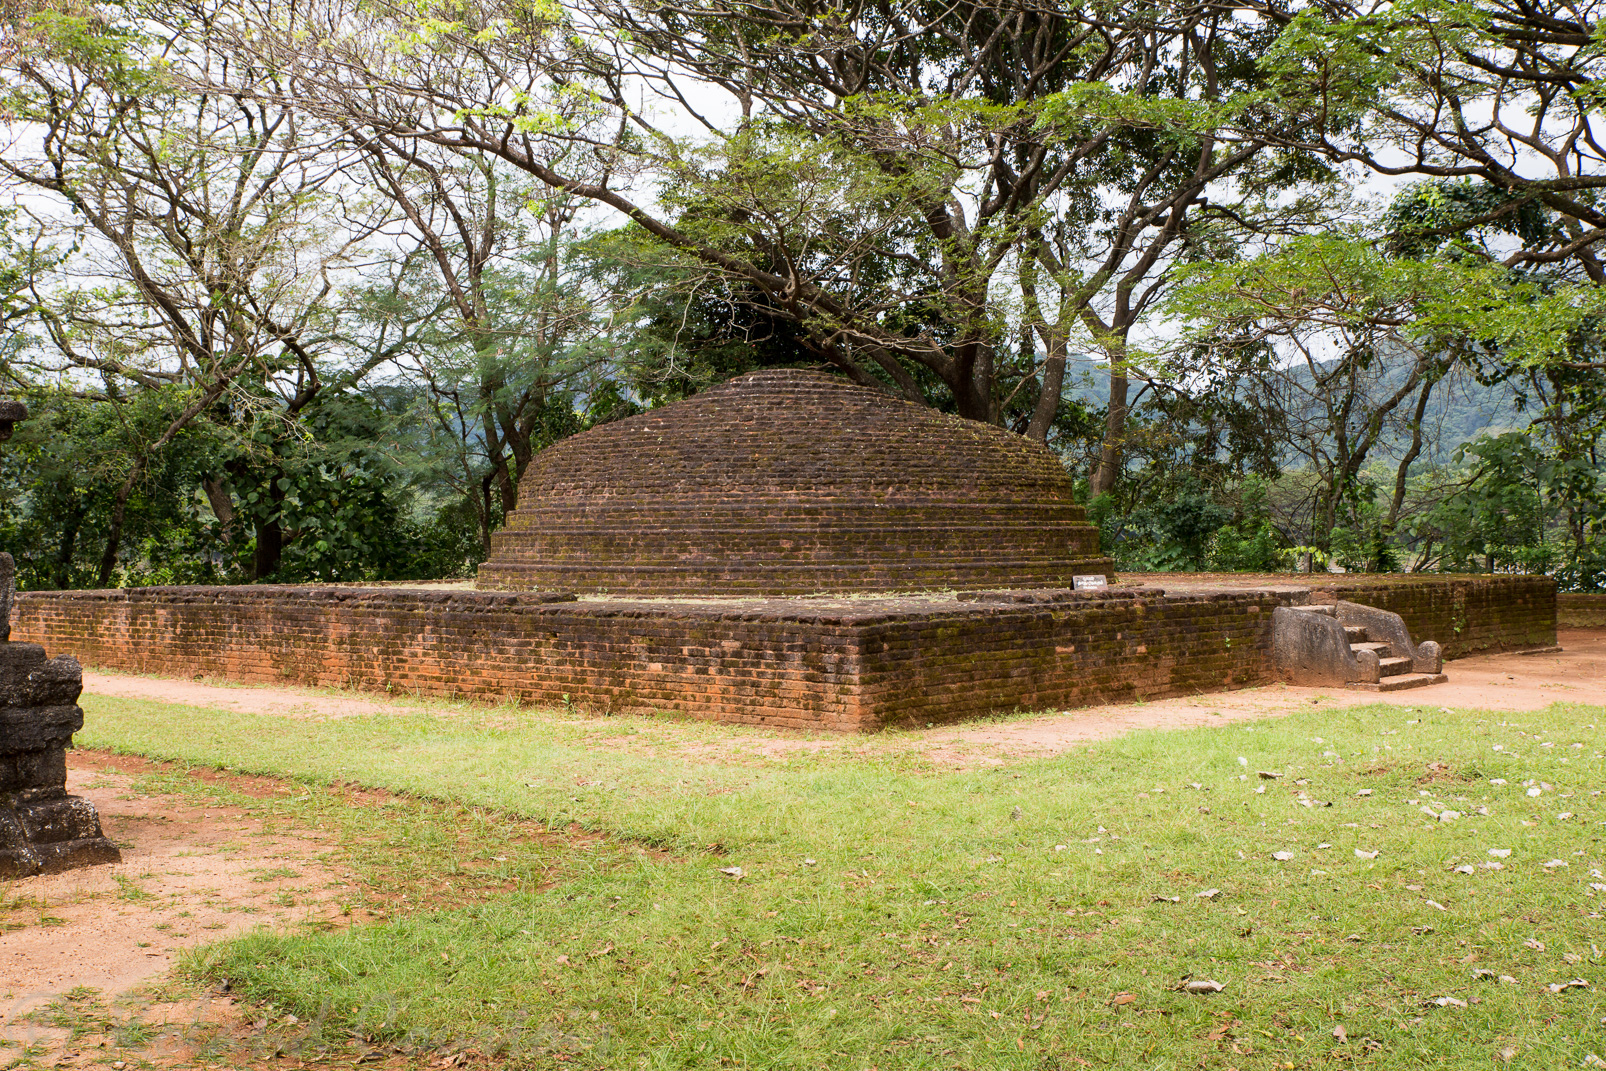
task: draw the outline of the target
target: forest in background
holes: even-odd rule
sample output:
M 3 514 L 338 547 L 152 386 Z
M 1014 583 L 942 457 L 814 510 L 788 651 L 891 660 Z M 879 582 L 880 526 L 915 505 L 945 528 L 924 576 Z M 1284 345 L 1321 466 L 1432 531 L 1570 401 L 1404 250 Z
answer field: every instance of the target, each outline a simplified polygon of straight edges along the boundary
M 0 458 L 0 537 L 29 589 L 149 584 L 419 579 L 473 575 L 532 455 L 563 436 L 668 402 L 755 367 L 811 366 L 1043 442 L 1062 457 L 1121 570 L 1547 571 L 1567 590 L 1606 590 L 1606 358 L 1602 357 L 1606 160 L 1594 134 L 1604 59 L 1592 8 L 1548 2 L 1104 4 L 611 0 L 581 10 L 545 0 L 0 1 L 1 126 L 0 387 L 33 411 Z

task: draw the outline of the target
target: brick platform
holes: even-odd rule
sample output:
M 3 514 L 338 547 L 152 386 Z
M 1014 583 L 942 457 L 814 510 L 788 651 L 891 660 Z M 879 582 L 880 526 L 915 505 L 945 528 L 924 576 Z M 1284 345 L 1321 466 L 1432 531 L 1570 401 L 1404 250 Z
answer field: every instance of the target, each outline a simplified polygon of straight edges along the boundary
M 1606 594 L 1561 593 L 1557 595 L 1558 625 L 1567 628 L 1606 628 Z
M 1516 577 L 1427 578 L 1155 577 L 1167 592 L 1123 585 L 1100 595 L 1059 590 L 934 596 L 748 600 L 576 600 L 570 595 L 442 590 L 248 586 L 30 593 L 18 597 L 16 637 L 74 651 L 89 666 L 170 676 L 213 675 L 244 682 L 315 684 L 555 705 L 568 701 L 590 711 L 660 712 L 731 723 L 857 731 L 945 722 L 979 714 L 1193 694 L 1270 682 L 1269 623 L 1271 608 L 1341 597 L 1399 612 L 1417 638 L 1438 638 L 1451 658 L 1474 651 L 1542 646 L 1555 643 L 1555 591 L 1549 579 Z

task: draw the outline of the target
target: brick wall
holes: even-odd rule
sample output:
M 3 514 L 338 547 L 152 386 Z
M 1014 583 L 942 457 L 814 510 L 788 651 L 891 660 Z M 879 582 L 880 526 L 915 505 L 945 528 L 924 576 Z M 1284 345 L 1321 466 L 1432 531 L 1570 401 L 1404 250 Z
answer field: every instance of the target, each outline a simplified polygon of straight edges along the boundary
M 307 684 L 556 705 L 568 700 L 589 711 L 666 711 L 707 720 L 794 728 L 871 729 L 890 724 L 923 724 L 995 712 L 1183 695 L 1249 686 L 1270 681 L 1270 609 L 1308 598 L 1303 590 L 1158 593 L 1133 591 L 959 600 L 915 597 L 825 601 L 771 600 L 686 603 L 575 600 L 554 594 L 252 586 L 25 593 L 19 596 L 14 635 L 97 667 L 169 676 L 213 675 L 245 682 Z M 1506 648 L 1554 643 L 1553 589 L 1513 577 L 1467 585 L 1460 580 L 1325 589 L 1314 596 L 1354 598 L 1403 613 L 1417 639 L 1439 638 L 1448 650 Z M 1460 622 L 1453 641 L 1435 627 Z
M 1268 626 L 1271 610 L 1290 599 L 1267 592 L 1233 592 L 1138 598 L 928 615 L 921 618 L 865 623 L 860 681 L 866 709 L 875 711 L 881 725 L 919 725 L 931 720 L 933 705 L 959 716 L 1022 709 L 1030 710 L 1187 695 L 1247 687 L 1272 681 Z
M 1560 628 L 1606 628 L 1606 594 L 1590 594 L 1562 593 L 1557 595 L 1557 623 Z
M 1440 643 L 1447 658 L 1459 658 L 1468 654 L 1555 645 L 1558 601 L 1554 580 L 1543 576 L 1491 576 L 1397 577 L 1356 577 L 1347 581 L 1314 583 L 1311 588 L 1313 601 L 1344 599 L 1399 613 L 1415 641 L 1431 639 Z

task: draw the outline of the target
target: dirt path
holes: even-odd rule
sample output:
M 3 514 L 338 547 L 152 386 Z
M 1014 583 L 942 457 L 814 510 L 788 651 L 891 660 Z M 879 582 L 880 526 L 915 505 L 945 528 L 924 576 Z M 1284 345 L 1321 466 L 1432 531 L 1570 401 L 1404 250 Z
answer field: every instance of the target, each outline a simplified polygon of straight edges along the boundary
M 182 949 L 266 926 L 274 929 L 339 924 L 343 877 L 323 862 L 327 844 L 317 832 L 264 828 L 263 820 L 242 810 L 166 793 L 140 792 L 141 761 L 76 751 L 70 753 L 68 790 L 93 802 L 123 855 L 122 863 L 0 883 L 0 1046 L 0 1063 L 66 1068 L 111 1062 L 125 1053 L 131 1062 L 193 1050 L 196 1040 L 241 1028 L 232 998 L 164 993 L 160 986 Z M 166 1048 L 140 1039 L 153 1031 Z

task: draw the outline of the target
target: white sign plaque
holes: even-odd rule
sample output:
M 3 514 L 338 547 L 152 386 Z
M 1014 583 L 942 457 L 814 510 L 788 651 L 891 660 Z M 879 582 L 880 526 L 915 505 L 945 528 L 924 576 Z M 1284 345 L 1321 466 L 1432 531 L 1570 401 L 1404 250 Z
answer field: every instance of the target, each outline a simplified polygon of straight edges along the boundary
M 1105 575 L 1078 575 L 1073 577 L 1073 590 L 1103 589 L 1107 587 L 1107 580 Z

